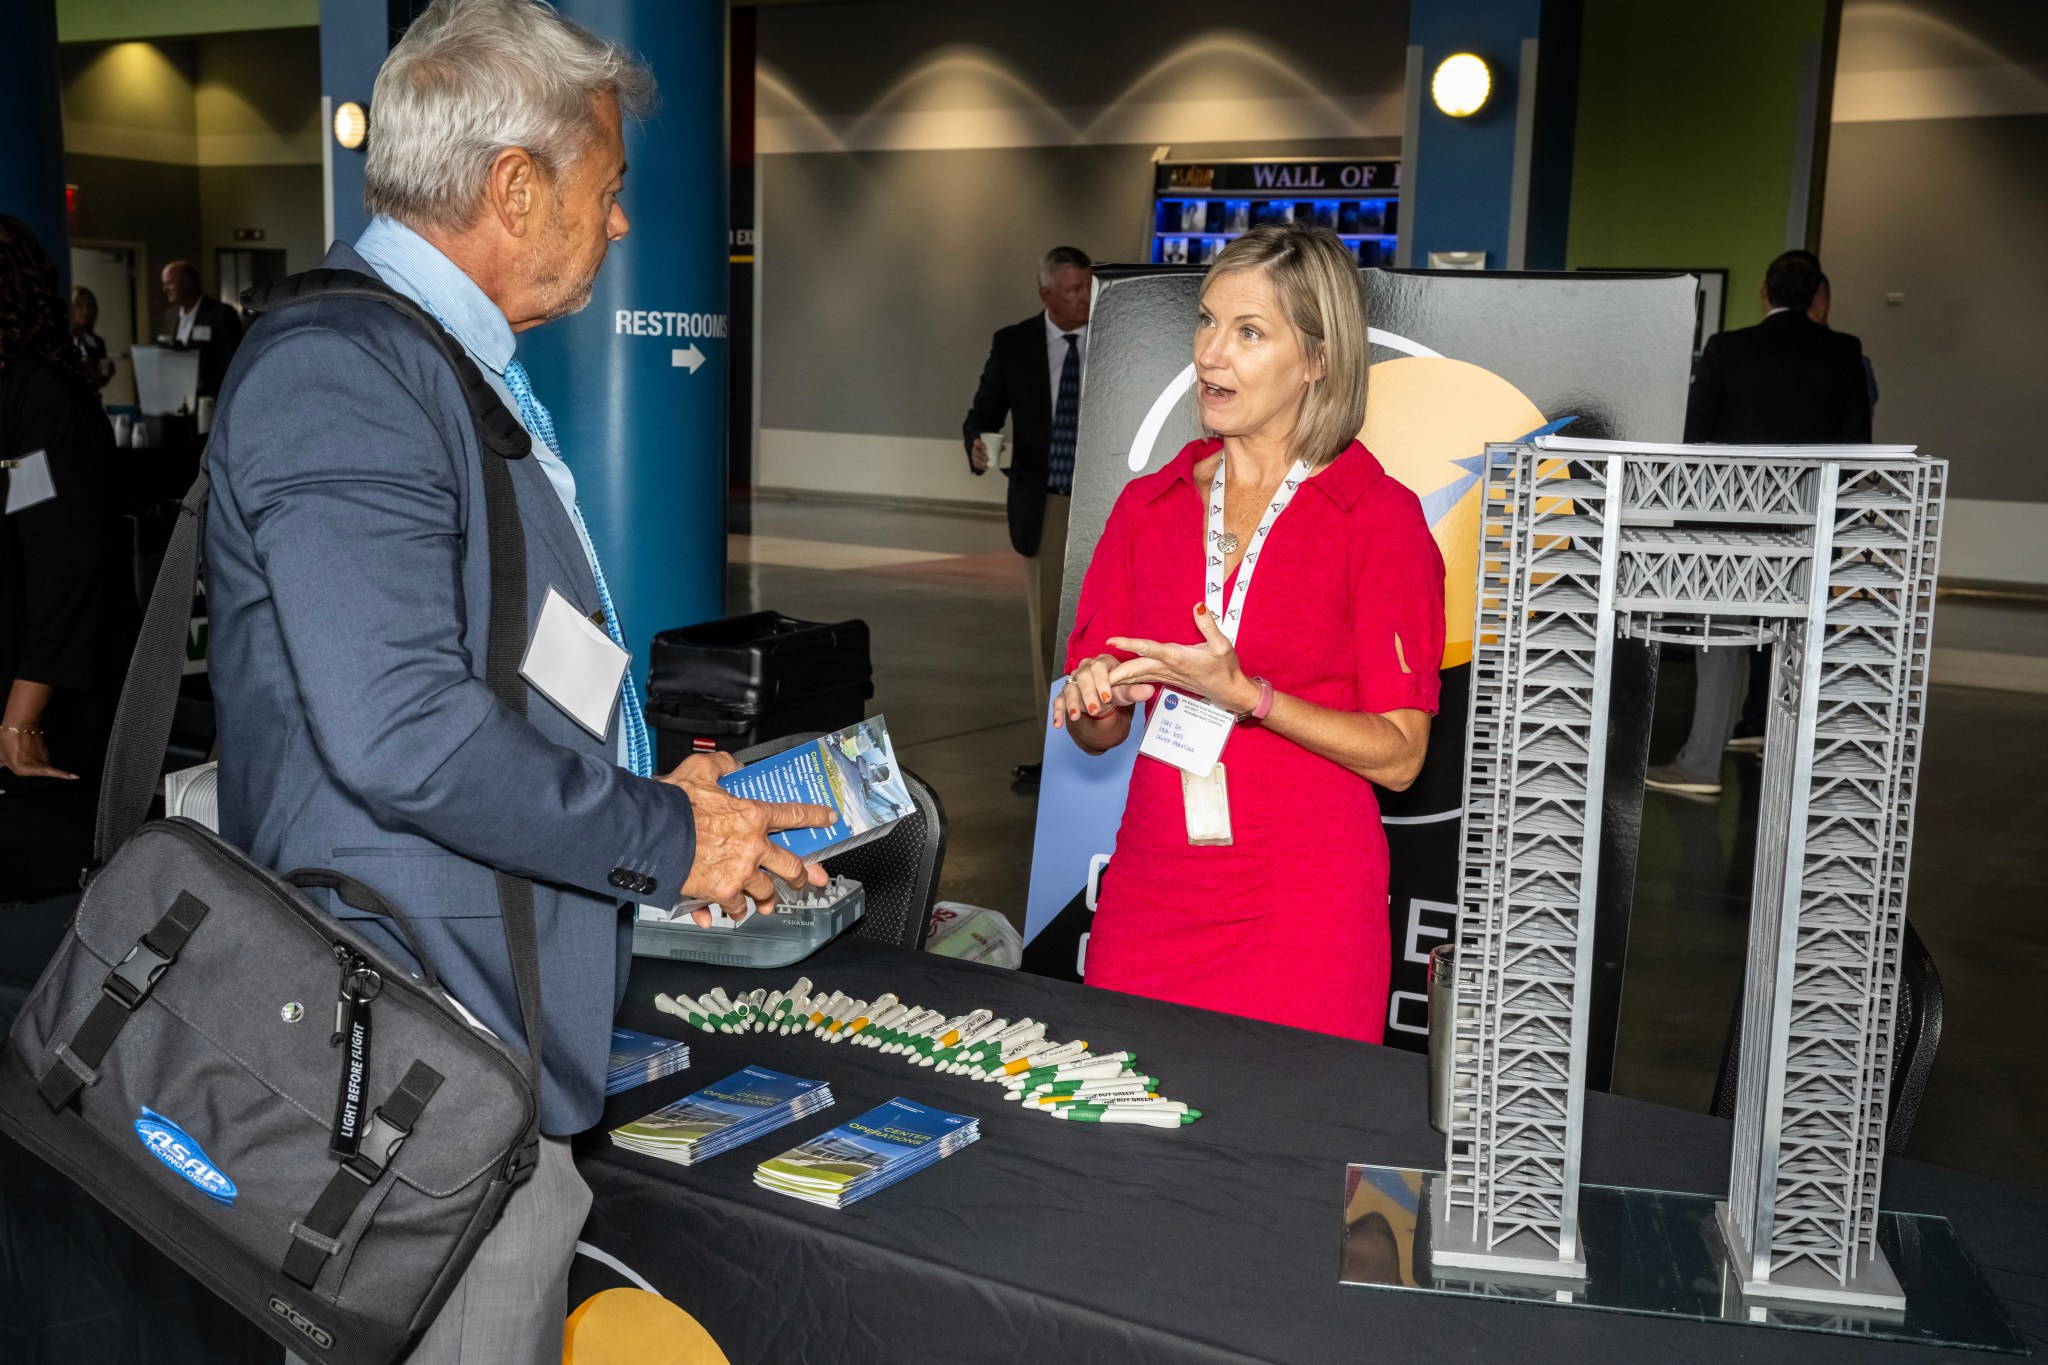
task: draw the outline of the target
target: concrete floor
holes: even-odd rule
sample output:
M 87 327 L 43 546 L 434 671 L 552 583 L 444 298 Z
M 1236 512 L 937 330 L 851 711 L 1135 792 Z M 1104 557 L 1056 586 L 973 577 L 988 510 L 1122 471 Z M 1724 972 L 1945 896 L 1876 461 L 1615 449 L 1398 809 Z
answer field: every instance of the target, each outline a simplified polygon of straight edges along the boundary
M 904 762 L 940 791 L 952 832 L 940 896 L 998 909 L 1022 922 L 1036 797 L 1011 789 L 1009 766 L 1038 757 L 1038 724 L 1031 702 L 1019 569 L 1001 522 L 988 516 L 762 499 L 734 509 L 739 551 L 757 562 L 733 564 L 728 602 L 735 612 L 772 607 L 811 620 L 866 618 L 873 634 L 877 711 L 888 714 Z M 1909 910 L 1947 986 L 1945 1032 L 1908 1155 L 2048 1188 L 2048 1067 L 2037 1044 L 2043 1025 L 2025 1006 L 2048 975 L 2048 917 L 2041 914 L 2048 839 L 2048 696 L 1943 687 L 1932 688 Z M 1758 763 L 1730 756 L 1723 799 L 1712 804 L 1649 793 L 1616 1067 L 1617 1091 L 1694 1110 L 1707 1107 L 1744 961 Z M 2022 653 L 2048 652 L 2048 614 L 2022 605 L 1945 601 L 1937 616 L 1937 644 Z M 1675 753 L 1690 717 L 1692 668 L 1683 657 L 1665 663 L 1653 762 Z M 845 555 L 809 544 L 925 553 L 914 558 L 876 554 L 847 569 Z

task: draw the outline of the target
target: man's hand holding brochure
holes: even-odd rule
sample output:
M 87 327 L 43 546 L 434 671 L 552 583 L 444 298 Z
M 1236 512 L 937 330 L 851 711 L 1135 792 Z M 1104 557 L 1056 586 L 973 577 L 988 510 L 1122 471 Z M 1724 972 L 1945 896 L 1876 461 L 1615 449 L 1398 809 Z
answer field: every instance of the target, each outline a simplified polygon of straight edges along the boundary
M 706 848 L 708 821 L 734 823 L 741 837 L 719 840 L 732 853 L 706 861 L 686 887 L 676 912 L 689 911 L 701 927 L 745 920 L 750 907 L 766 914 L 773 909 L 777 892 L 768 872 L 788 885 L 823 885 L 825 877 L 815 860 L 868 842 L 915 809 L 895 758 L 885 719 L 879 716 L 739 768 L 729 754 L 696 754 L 660 780 L 687 787 L 697 813 L 700 849 Z M 760 850 L 761 839 L 774 847 Z

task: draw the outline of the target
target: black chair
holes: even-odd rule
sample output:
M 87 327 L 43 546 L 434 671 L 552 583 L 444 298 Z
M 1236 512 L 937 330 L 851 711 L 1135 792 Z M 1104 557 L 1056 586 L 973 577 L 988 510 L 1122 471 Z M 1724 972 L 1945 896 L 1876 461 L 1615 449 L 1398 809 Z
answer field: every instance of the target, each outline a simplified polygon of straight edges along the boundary
M 947 839 L 944 809 L 934 789 L 899 763 L 906 787 L 917 808 L 878 839 L 823 861 L 827 872 L 860 882 L 865 891 L 865 914 L 850 932 L 856 936 L 914 950 L 921 949 L 932 918 Z M 819 738 L 812 734 L 781 737 L 733 754 L 742 765 Z
M 1886 1141 L 1889 1154 L 1904 1154 L 1940 1043 L 1944 1010 L 1943 986 L 1935 962 L 1914 928 L 1906 923 L 1901 948 L 1901 972 L 1894 1037 Z M 1716 1116 L 1731 1119 L 1735 1116 L 1740 1066 L 1743 1001 L 1738 995 L 1709 1112 Z

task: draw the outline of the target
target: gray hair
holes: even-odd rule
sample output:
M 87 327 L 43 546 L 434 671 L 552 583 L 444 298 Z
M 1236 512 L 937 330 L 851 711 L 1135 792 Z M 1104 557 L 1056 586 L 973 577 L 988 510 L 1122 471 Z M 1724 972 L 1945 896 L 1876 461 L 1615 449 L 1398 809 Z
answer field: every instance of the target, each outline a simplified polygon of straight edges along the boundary
M 1068 267 L 1092 270 L 1092 262 L 1088 255 L 1078 248 L 1070 246 L 1056 246 L 1047 252 L 1040 262 L 1038 273 L 1038 281 L 1041 288 L 1050 289 L 1059 270 Z
M 364 202 L 371 214 L 386 214 L 413 227 L 464 228 L 476 219 L 490 166 L 505 148 L 523 147 L 552 178 L 574 162 L 598 135 L 591 102 L 603 93 L 616 97 L 623 116 L 642 117 L 653 110 L 656 89 L 650 70 L 625 49 L 592 35 L 539 0 L 435 0 L 391 50 L 374 83 Z

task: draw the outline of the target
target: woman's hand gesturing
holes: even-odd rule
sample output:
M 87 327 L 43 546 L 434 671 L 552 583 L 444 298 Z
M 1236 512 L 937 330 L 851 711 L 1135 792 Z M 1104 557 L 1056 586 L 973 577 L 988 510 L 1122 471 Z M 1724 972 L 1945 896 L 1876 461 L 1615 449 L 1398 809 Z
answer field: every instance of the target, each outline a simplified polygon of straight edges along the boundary
M 1110 638 L 1108 645 L 1138 656 L 1113 668 L 1108 675 L 1109 690 L 1164 686 L 1202 697 L 1241 715 L 1254 709 L 1259 703 L 1259 687 L 1243 674 L 1235 650 L 1203 603 L 1194 607 L 1194 618 L 1203 638 L 1202 644 L 1184 645 L 1121 637 Z

